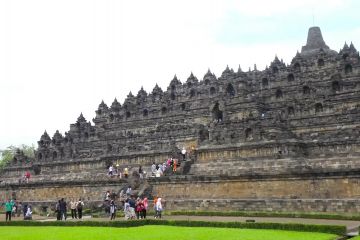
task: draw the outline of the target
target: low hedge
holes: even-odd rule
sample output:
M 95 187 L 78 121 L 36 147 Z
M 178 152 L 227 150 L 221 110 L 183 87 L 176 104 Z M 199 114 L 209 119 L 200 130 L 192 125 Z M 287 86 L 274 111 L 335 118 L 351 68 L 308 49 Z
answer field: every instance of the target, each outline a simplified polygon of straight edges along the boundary
M 223 216 L 246 217 L 266 217 L 299 218 L 320 219 L 343 220 L 351 220 L 360 221 L 360 215 L 342 215 L 338 214 L 320 213 L 304 213 L 272 212 L 267 212 L 235 211 L 224 211 L 226 212 L 218 211 L 174 211 L 167 213 L 170 215 L 174 215 L 197 216 Z
M 163 220 L 147 219 L 146 220 L 130 221 L 111 221 L 107 222 L 101 221 L 102 222 L 94 221 L 86 221 L 68 222 L 62 221 L 48 222 L 24 221 L 0 222 L 0 226 L 83 226 L 106 227 L 133 227 L 149 225 L 164 225 L 173 226 L 196 227 L 207 227 L 230 228 L 264 229 L 283 230 L 305 232 L 317 232 L 334 234 L 339 235 L 345 235 L 346 231 L 346 226 L 326 225 L 315 225 L 301 224 L 285 223 L 287 224 L 279 223 L 271 223 L 245 222 L 220 222 L 198 221 Z

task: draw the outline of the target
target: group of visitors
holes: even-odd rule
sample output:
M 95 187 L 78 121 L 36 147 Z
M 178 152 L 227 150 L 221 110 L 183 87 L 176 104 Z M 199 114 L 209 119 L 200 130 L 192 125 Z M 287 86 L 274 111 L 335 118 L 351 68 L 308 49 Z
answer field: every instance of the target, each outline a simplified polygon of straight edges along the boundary
M 127 178 L 128 178 L 129 174 L 129 169 L 126 167 L 125 167 L 122 172 L 120 168 L 119 167 L 119 163 L 118 165 L 117 163 L 115 168 L 113 164 L 111 164 L 108 168 L 108 175 L 111 177 L 117 177 L 121 179 L 122 177 Z
M 22 202 L 19 202 L 14 199 L 9 199 L 9 200 L 2 204 L 0 205 L 3 205 L 5 209 L 5 217 L 6 221 L 11 221 L 12 217 L 20 217 L 21 211 L 23 212 L 23 216 L 24 220 L 32 220 L 32 208 L 30 205 L 26 204 L 22 205 Z
M 122 198 L 120 198 L 120 202 L 125 197 L 124 203 L 123 201 L 125 220 L 136 219 L 146 219 L 147 215 L 147 211 L 149 206 L 148 197 L 139 197 L 135 198 L 135 195 L 122 194 Z M 32 220 L 32 207 L 25 203 L 23 207 L 21 202 L 17 203 L 16 201 L 10 199 L 1 205 L 4 205 L 6 217 L 6 221 L 11 221 L 12 217 L 18 216 L 19 218 L 22 208 L 23 212 L 24 220 Z M 82 211 L 84 204 L 82 200 L 75 201 L 73 198 L 69 203 L 71 212 L 72 219 L 82 219 Z M 57 220 L 61 220 L 65 221 L 67 218 L 67 203 L 63 197 L 57 203 L 55 209 L 56 216 Z M 105 201 L 109 203 L 108 213 L 109 213 L 110 220 L 114 220 L 116 218 L 117 206 L 115 202 L 115 199 L 111 198 L 111 194 L 109 190 L 106 193 L 106 199 Z M 161 218 L 163 210 L 162 198 L 154 197 L 154 204 L 155 218 Z M 127 192 L 131 194 L 131 187 L 128 187 Z
M 138 197 L 135 201 L 135 196 L 132 195 L 131 197 L 126 199 L 124 205 L 124 212 L 125 218 L 126 220 L 133 219 L 146 219 L 148 206 L 148 200 L 146 197 L 142 198 Z
M 174 173 L 177 171 L 177 167 L 181 166 L 180 165 L 180 161 L 179 163 L 178 159 L 173 158 L 168 158 L 164 163 L 156 164 L 154 161 L 151 167 L 152 178 L 153 177 L 160 177 L 164 175 L 166 170 L 170 168 L 173 173 Z
M 117 205 L 115 204 L 115 200 L 116 196 L 117 196 L 115 192 L 109 190 L 107 191 L 106 192 L 104 198 L 105 212 L 109 215 L 110 219 L 110 220 L 114 220 L 116 217 Z
M 117 163 L 116 167 L 113 166 L 115 165 L 110 165 L 108 169 L 108 175 L 111 177 L 116 177 L 120 178 L 120 179 L 124 177 L 125 179 L 129 177 L 130 167 L 125 167 L 122 172 Z M 138 172 L 139 176 L 141 179 L 146 178 L 146 170 L 145 172 L 142 168 L 142 166 L 139 166 Z
M 151 167 L 151 176 L 154 177 L 159 177 L 164 175 L 167 169 L 171 169 L 171 172 L 176 173 L 177 169 L 181 164 L 181 159 L 180 161 L 176 158 L 171 157 L 171 158 L 166 159 L 163 163 L 156 164 L 154 161 Z M 128 178 L 129 176 L 130 167 L 125 167 L 122 172 L 117 163 L 115 166 L 112 163 L 108 168 L 108 175 L 111 177 Z M 139 171 L 138 169 L 139 176 L 141 179 L 147 177 L 146 173 L 147 172 L 142 169 L 142 166 L 139 166 Z M 180 152 L 183 161 L 187 160 L 186 159 L 187 152 L 184 146 Z
M 109 215 L 110 220 L 114 220 L 116 217 L 116 212 L 118 208 L 115 201 L 118 197 L 118 200 L 123 207 L 124 214 L 125 220 L 138 219 L 146 219 L 147 215 L 147 211 L 149 206 L 149 202 L 147 197 L 136 197 L 132 190 L 130 184 L 126 189 L 120 191 L 119 195 L 114 194 L 110 190 L 106 191 L 104 198 L 105 212 Z M 155 198 L 154 201 L 155 218 L 161 218 L 161 213 L 163 210 L 162 202 L 161 198 Z
M 77 202 L 75 199 L 71 199 L 70 203 L 69 203 L 71 211 L 71 215 L 72 219 L 82 219 L 82 212 L 84 204 L 80 197 L 80 199 Z M 67 204 L 64 198 L 63 198 L 59 200 L 56 205 L 55 210 L 57 220 L 61 220 L 65 221 L 67 218 Z

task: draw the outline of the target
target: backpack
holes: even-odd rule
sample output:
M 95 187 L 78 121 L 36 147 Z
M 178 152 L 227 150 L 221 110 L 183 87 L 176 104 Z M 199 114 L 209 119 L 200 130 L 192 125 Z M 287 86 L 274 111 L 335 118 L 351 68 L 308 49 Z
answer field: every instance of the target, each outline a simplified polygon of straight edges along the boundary
M 77 209 L 80 210 L 82 210 L 83 205 L 81 201 L 79 201 L 77 205 Z

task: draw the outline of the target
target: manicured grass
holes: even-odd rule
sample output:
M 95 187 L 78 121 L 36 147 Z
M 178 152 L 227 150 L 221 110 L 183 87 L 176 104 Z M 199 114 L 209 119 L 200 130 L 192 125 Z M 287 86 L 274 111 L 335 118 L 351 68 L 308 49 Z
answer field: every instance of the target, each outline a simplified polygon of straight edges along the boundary
M 337 236 L 332 234 L 318 233 L 300 232 L 277 230 L 238 229 L 220 228 L 191 227 L 158 226 L 150 225 L 148 226 L 126 228 L 102 227 L 15 227 L 11 226 L 7 227 L 4 226 L 0 227 L 0 235 L 1 240 L 75 240 L 109 240 L 113 239 L 132 240 L 167 240 L 171 239 L 182 240 L 234 240 L 292 240 L 333 240 Z

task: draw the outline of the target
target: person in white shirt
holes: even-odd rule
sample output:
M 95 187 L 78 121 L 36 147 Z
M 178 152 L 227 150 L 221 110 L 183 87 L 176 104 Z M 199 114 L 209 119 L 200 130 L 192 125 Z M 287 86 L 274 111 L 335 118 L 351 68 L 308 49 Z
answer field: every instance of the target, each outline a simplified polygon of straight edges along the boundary
M 183 157 L 183 161 L 185 161 L 186 155 L 186 150 L 184 146 L 181 151 L 181 153 Z
M 131 218 L 130 203 L 129 205 L 128 198 L 125 202 L 124 207 L 124 212 L 125 220 L 127 220 Z
M 161 201 L 163 199 L 159 198 L 157 200 L 155 210 L 156 208 L 156 214 L 155 218 L 161 218 L 161 214 L 163 210 L 162 204 Z
M 70 202 L 70 206 L 72 219 L 76 218 L 77 220 L 77 208 L 76 210 L 77 206 L 77 200 L 76 202 L 73 198 Z
M 151 171 L 153 177 L 154 176 L 156 175 L 156 165 L 154 162 L 151 167 Z
M 109 170 L 108 168 L 108 173 L 111 177 L 113 174 L 114 169 L 113 165 L 110 165 Z
M 132 190 L 131 186 L 129 186 L 126 191 L 126 193 L 129 197 L 131 194 Z
M 24 220 L 32 220 L 32 215 L 31 206 L 29 206 L 28 205 L 27 210 L 25 214 Z

